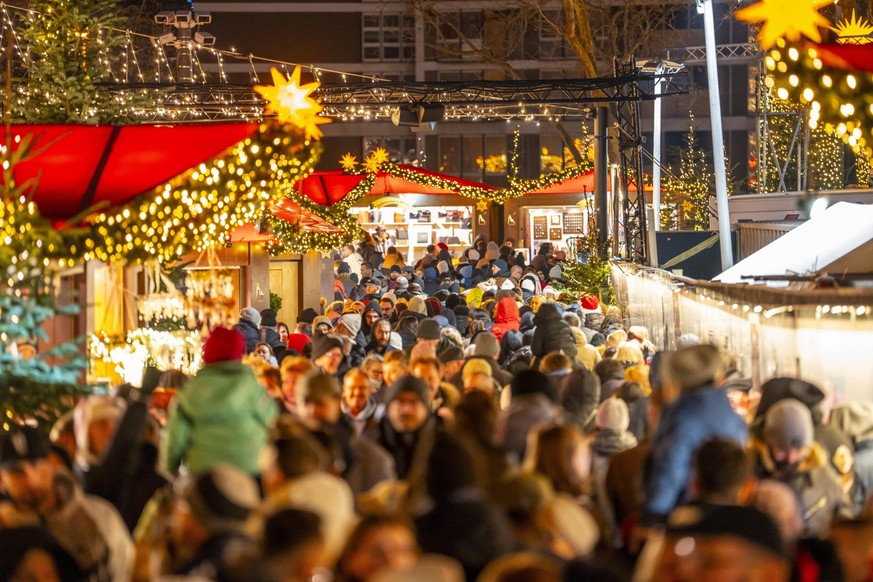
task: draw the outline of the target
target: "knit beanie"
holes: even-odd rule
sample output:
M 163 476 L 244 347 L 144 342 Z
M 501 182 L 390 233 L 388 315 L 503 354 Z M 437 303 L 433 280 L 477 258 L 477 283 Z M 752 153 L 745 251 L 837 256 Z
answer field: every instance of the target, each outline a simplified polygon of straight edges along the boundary
M 260 311 L 260 315 L 261 319 L 260 326 L 265 327 L 276 327 L 278 323 L 277 322 L 277 311 L 272 309 L 268 308 Z
M 204 364 L 208 364 L 226 361 L 240 360 L 245 353 L 245 341 L 242 335 L 235 330 L 222 327 L 215 327 L 206 340 L 203 347 L 203 360 Z M 260 315 L 255 310 L 255 312 L 260 320 Z
M 429 407 L 431 398 L 427 385 L 420 379 L 414 376 L 407 374 L 395 381 L 391 388 L 388 400 L 390 404 L 400 393 L 407 392 L 411 392 L 418 396 L 422 403 Z
M 308 323 L 311 325 L 318 314 L 315 309 L 311 308 L 306 308 L 298 315 L 297 322 L 300 323 Z
M 325 335 L 314 339 L 312 343 L 312 353 L 311 357 L 313 361 L 325 354 L 333 348 L 339 348 L 341 351 L 343 347 L 342 341 L 338 338 Z
M 782 449 L 801 448 L 809 447 L 813 442 L 814 429 L 811 414 L 806 405 L 795 399 L 785 399 L 774 404 L 766 413 L 762 432 L 763 440 L 771 447 Z
M 491 378 L 493 374 L 491 366 L 487 361 L 481 358 L 475 358 L 475 357 L 468 360 L 464 365 L 462 369 L 462 381 L 465 382 L 471 376 L 475 374 L 484 374 Z
M 440 325 L 434 318 L 426 318 L 419 323 L 416 334 L 416 339 L 431 340 L 436 340 L 440 339 Z
M 186 499 L 194 516 L 208 532 L 240 530 L 260 500 L 258 485 L 251 476 L 230 465 L 220 464 L 197 477 L 186 493 Z
M 621 433 L 627 431 L 629 424 L 629 413 L 627 405 L 622 399 L 616 398 L 607 398 L 600 406 L 597 412 L 596 419 L 596 428 L 603 430 L 609 430 Z
M 475 344 L 474 355 L 492 358 L 496 358 L 500 352 L 500 345 L 495 335 L 489 332 L 482 332 L 475 336 Z
M 316 369 L 305 374 L 298 379 L 296 386 L 296 395 L 298 403 L 301 406 L 308 402 L 321 402 L 328 398 L 340 398 L 342 393 L 340 386 L 337 380 L 334 376 L 328 375 Z
M 245 307 L 240 312 L 240 319 L 244 319 L 249 321 L 257 326 L 261 324 L 261 315 L 258 310 L 252 307 Z
M 340 319 L 340 321 L 352 337 L 356 336 L 361 329 L 362 321 L 361 316 L 355 313 L 346 313 Z

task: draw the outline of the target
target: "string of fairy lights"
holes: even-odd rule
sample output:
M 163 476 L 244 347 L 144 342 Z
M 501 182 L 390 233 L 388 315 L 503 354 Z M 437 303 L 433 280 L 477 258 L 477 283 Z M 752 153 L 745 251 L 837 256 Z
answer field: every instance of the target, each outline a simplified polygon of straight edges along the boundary
M 767 53 L 763 63 L 768 74 L 765 81 L 779 99 L 785 100 L 792 99 L 809 109 L 808 126 L 813 130 L 821 128 L 828 135 L 834 135 L 869 162 L 873 157 L 873 85 L 873 73 L 868 70 L 873 51 L 867 51 L 866 59 L 847 64 L 839 52 L 839 47 L 846 44 L 873 46 L 873 26 L 864 17 L 858 18 L 853 11 L 850 17 L 831 27 L 827 18 L 818 12 L 827 2 L 797 3 L 793 10 L 785 11 L 784 5 L 774 0 L 763 0 L 739 11 L 735 17 L 751 24 L 761 23 L 757 41 Z M 822 42 L 821 31 L 828 27 L 836 34 L 836 49 Z M 858 67 L 866 60 L 866 70 Z

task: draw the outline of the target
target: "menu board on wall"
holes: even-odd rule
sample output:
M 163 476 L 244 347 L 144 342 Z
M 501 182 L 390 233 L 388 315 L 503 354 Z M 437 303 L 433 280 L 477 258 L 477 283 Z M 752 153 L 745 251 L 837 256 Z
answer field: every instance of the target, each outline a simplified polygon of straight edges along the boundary
M 546 216 L 533 216 L 533 231 L 534 239 L 542 240 L 547 238 L 548 232 L 548 222 Z
M 584 234 L 584 215 L 580 213 L 575 213 L 571 214 L 563 214 L 563 226 L 565 234 L 569 235 Z

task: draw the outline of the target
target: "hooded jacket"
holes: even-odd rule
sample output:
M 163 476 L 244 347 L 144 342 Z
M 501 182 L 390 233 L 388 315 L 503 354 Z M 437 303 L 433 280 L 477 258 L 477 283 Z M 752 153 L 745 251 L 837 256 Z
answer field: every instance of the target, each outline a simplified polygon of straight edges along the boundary
M 263 387 L 258 382 L 250 368 L 236 360 L 206 364 L 177 396 L 169 416 L 164 445 L 165 468 L 175 475 L 183 459 L 193 475 L 204 472 L 221 463 L 229 464 L 251 475 L 259 474 L 257 458 L 267 439 L 268 427 L 278 414 L 278 409 Z
M 537 358 L 541 358 L 552 352 L 560 350 L 571 359 L 575 358 L 577 351 L 575 338 L 567 322 L 562 319 L 556 306 L 551 303 L 544 303 L 533 318 L 536 325 L 531 346 L 532 353 Z
M 814 441 L 807 454 L 794 471 L 784 473 L 779 470 L 770 453 L 769 447 L 761 440 L 753 439 L 752 447 L 757 459 L 756 467 L 759 478 L 771 478 L 783 482 L 794 491 L 799 501 L 807 535 L 814 537 L 827 537 L 830 524 L 835 520 L 840 518 L 851 519 L 854 513 L 849 499 L 842 489 L 838 475 L 830 468 L 825 450 Z
M 491 331 L 496 337 L 500 342 L 505 332 L 511 330 L 519 330 L 520 326 L 520 319 L 518 306 L 513 298 L 505 297 L 498 302 L 495 312 L 495 321 Z
M 368 343 L 372 338 L 372 328 L 367 321 L 367 314 L 370 312 L 374 312 L 378 313 L 381 319 L 383 316 L 383 312 L 377 300 L 371 300 L 365 307 L 362 313 L 362 322 L 361 331 L 366 339 Z

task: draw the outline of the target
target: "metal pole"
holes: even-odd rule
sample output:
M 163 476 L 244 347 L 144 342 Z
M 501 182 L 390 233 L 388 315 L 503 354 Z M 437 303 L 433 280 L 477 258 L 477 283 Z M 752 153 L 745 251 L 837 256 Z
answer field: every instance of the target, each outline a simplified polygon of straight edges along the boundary
M 652 141 L 652 215 L 652 232 L 655 233 L 661 230 L 661 96 L 661 79 L 657 78 L 655 82 L 655 120 L 654 135 Z M 658 249 L 653 242 L 649 251 L 649 260 L 652 265 L 658 265 Z M 663 73 L 664 67 L 658 67 L 658 75 Z M 646 204 L 642 204 L 645 211 Z
M 713 0 L 698 0 L 698 10 L 702 6 L 704 15 L 706 56 L 711 120 L 711 127 L 713 151 L 713 163 L 715 178 L 722 269 L 726 270 L 733 265 L 733 257 L 730 234 L 730 222 L 724 154 L 723 134 L 717 69 L 713 6 Z
M 607 181 L 608 172 L 607 167 L 607 127 L 608 109 L 604 107 L 597 107 L 595 121 L 595 153 L 594 168 L 595 174 L 594 193 L 597 216 L 599 250 L 603 251 L 609 237 Z

